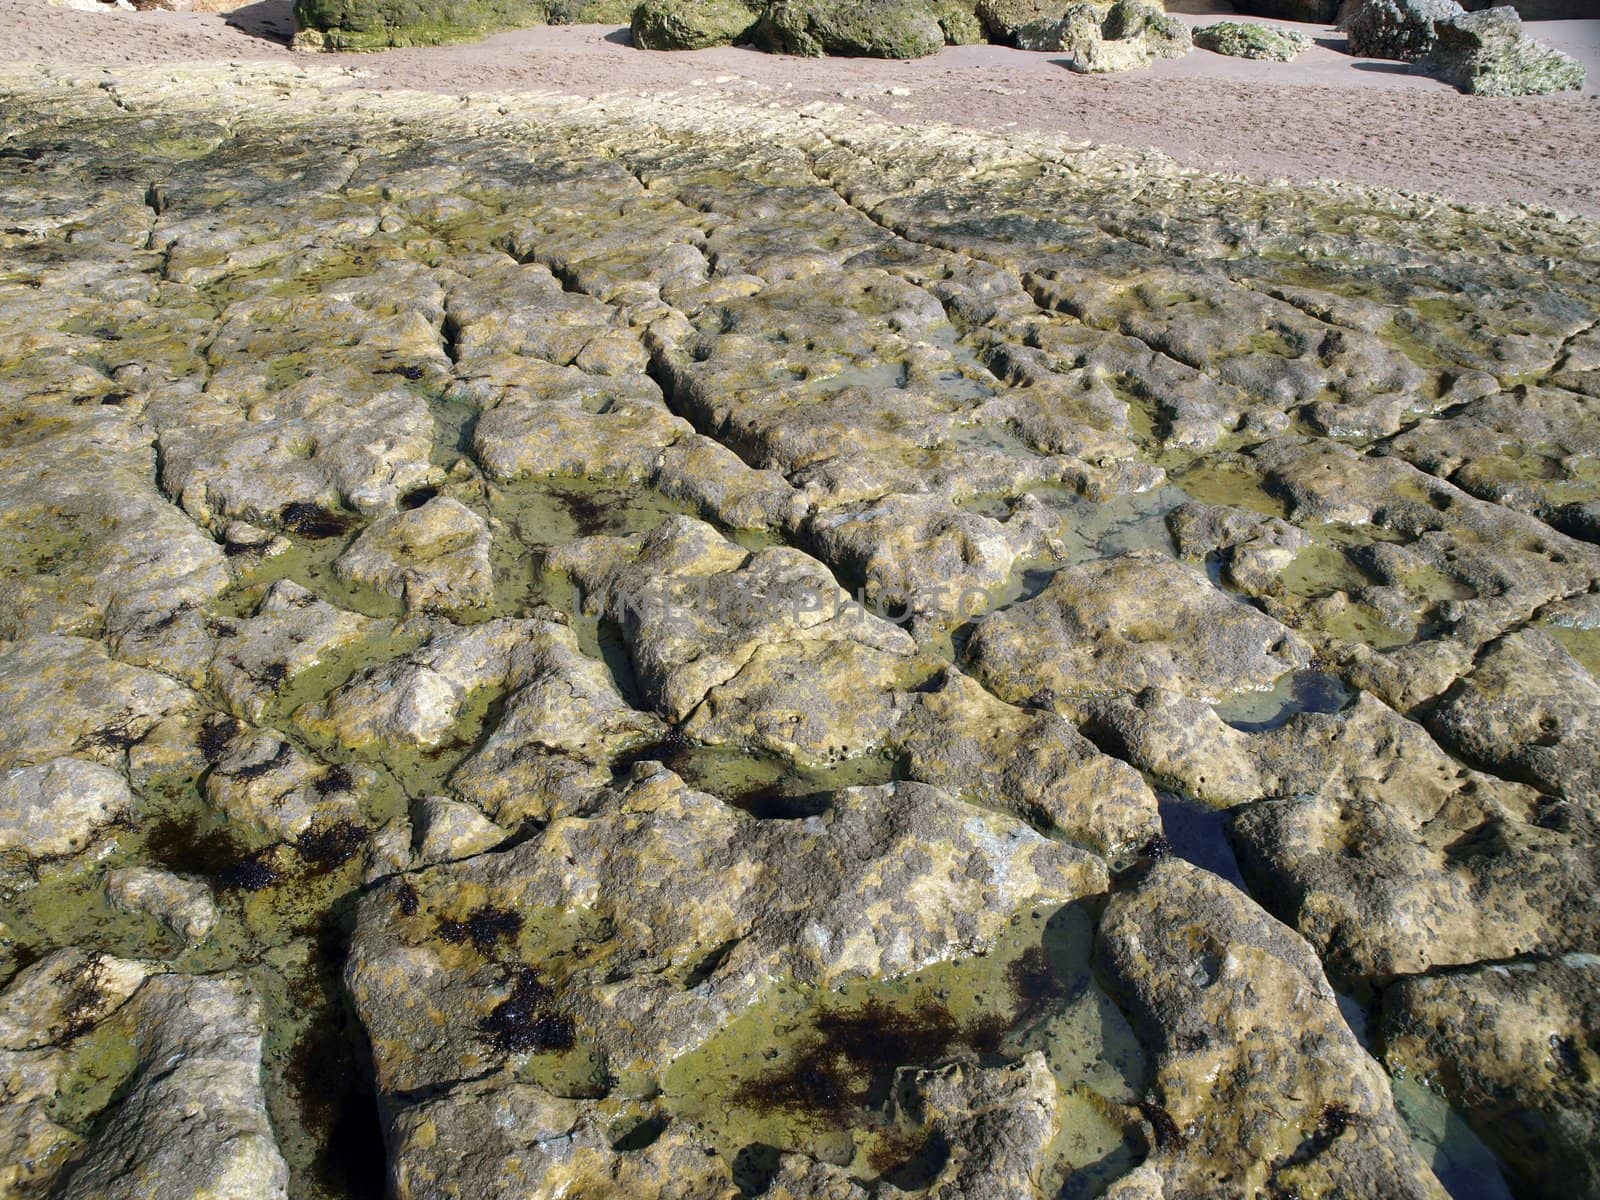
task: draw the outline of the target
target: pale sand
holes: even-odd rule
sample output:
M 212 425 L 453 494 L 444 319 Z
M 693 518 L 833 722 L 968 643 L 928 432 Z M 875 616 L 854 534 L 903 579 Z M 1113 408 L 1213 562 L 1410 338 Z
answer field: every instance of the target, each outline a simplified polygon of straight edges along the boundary
M 293 25 L 286 0 L 264 0 L 225 17 L 213 14 L 78 12 L 31 0 L 0 0 L 0 60 L 105 64 L 279 60 L 354 67 L 366 86 L 417 88 L 450 92 L 556 89 L 583 95 L 677 91 L 797 105 L 817 100 L 848 103 L 898 122 L 940 121 L 981 129 L 1042 129 L 1094 142 L 1160 150 L 1191 166 L 1231 170 L 1262 179 L 1335 179 L 1477 201 L 1514 201 L 1600 217 L 1600 20 L 1529 23 L 1536 36 L 1581 58 L 1589 68 L 1590 88 L 1583 94 L 1501 100 L 1467 96 L 1395 63 L 1355 59 L 1342 52 L 1343 37 L 1330 27 L 1302 26 L 1318 43 L 1291 64 L 1251 62 L 1199 51 L 1144 71 L 1109 77 L 1084 77 L 1065 70 L 1058 56 L 983 46 L 951 48 L 934 57 L 909 63 L 854 59 L 801 60 L 734 48 L 688 53 L 643 53 L 626 44 L 626 32 L 594 26 L 546 27 L 508 33 L 471 45 L 354 55 L 295 55 L 283 45 Z M 1215 18 L 1184 16 L 1193 25 Z

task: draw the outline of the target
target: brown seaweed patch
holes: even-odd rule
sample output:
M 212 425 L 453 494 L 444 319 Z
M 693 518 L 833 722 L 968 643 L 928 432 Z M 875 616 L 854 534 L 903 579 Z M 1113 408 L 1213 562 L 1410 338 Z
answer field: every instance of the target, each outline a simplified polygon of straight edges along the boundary
M 552 1009 L 553 994 L 533 968 L 519 965 L 512 970 L 510 992 L 479 1024 L 479 1033 L 494 1046 L 509 1053 L 544 1052 L 570 1049 L 574 1043 L 575 1033 L 572 1019 Z
M 481 954 L 488 956 L 499 942 L 516 938 L 523 926 L 523 916 L 512 910 L 486 904 L 473 910 L 464 918 L 440 917 L 437 927 L 438 935 L 445 942 L 456 945 L 469 943 Z
M 261 891 L 281 881 L 284 871 L 271 861 L 272 849 L 250 850 L 224 829 L 203 830 L 195 818 L 164 818 L 152 824 L 146 837 L 147 852 L 156 863 L 177 874 L 204 877 L 220 890 Z
M 734 1093 L 734 1102 L 755 1112 L 786 1110 L 827 1118 L 886 1100 L 895 1071 L 901 1066 L 934 1062 L 960 1049 L 992 1054 L 997 1050 L 1008 1023 L 1000 1017 L 979 1017 L 963 1025 L 940 1003 L 928 998 L 910 1009 L 898 1008 L 881 1000 L 871 1000 L 857 1009 L 825 1011 L 818 1015 L 812 1033 L 801 1041 L 790 1062 L 781 1069 L 744 1082 Z

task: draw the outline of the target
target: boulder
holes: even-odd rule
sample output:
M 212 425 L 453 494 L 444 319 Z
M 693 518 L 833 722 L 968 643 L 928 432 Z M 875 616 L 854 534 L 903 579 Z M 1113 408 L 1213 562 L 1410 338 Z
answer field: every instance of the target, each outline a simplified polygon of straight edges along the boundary
M 918 58 L 937 52 L 945 43 L 945 32 L 926 4 L 916 0 L 777 0 L 769 6 L 754 34 L 759 44 L 774 52 L 811 56 L 834 55 L 902 59 Z
M 1033 23 L 1059 19 L 1061 12 L 1059 4 L 1050 0 L 979 0 L 976 6 L 976 15 L 989 41 L 1016 46 L 1018 35 L 1022 28 Z
M 1436 42 L 1435 26 L 1438 22 L 1460 16 L 1464 10 L 1455 0 L 1361 0 L 1345 17 L 1342 24 L 1348 35 L 1348 49 L 1351 54 L 1366 57 L 1413 62 L 1430 54 Z
M 1120 0 L 1108 7 L 1086 0 L 1069 5 L 1060 18 L 1035 20 L 1017 30 L 1014 42 L 1022 49 L 1066 53 L 1068 68 L 1085 73 L 1103 73 L 1141 68 L 1158 58 L 1180 57 L 1192 47 L 1188 28 L 1156 7 L 1137 0 Z
M 1537 42 L 1527 35 L 1515 8 L 1501 7 L 1439 21 L 1435 25 L 1435 44 L 1425 63 L 1425 69 L 1471 94 L 1502 97 L 1576 91 L 1583 89 L 1587 75 L 1582 64 L 1563 52 Z
M 363 0 L 296 0 L 294 11 L 298 30 L 293 43 L 297 49 L 366 50 L 412 45 L 434 45 L 473 40 L 504 29 L 590 20 L 625 22 L 628 7 L 611 0 Z
M 739 0 L 645 0 L 633 11 L 631 28 L 634 45 L 642 49 L 659 50 L 695 50 L 733 43 L 749 30 L 757 16 Z
M 1194 46 L 1227 56 L 1283 62 L 1291 61 L 1302 51 L 1311 46 L 1312 40 L 1303 33 L 1279 27 L 1237 22 L 1220 22 L 1194 30 L 1193 39 Z
M 983 26 L 977 17 L 975 0 L 931 0 L 929 8 L 944 33 L 947 44 L 954 45 L 978 44 L 985 41 Z

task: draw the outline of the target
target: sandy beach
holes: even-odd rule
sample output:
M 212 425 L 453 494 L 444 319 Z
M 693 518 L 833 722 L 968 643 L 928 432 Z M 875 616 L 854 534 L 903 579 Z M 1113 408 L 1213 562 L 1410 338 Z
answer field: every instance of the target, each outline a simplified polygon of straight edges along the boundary
M 797 106 L 820 100 L 852 105 L 897 123 L 939 121 L 979 129 L 1048 131 L 1101 144 L 1157 149 L 1192 167 L 1236 171 L 1257 179 L 1335 179 L 1479 202 L 1510 201 L 1588 215 L 1600 212 L 1600 20 L 1530 22 L 1534 35 L 1575 55 L 1588 66 L 1590 84 L 1585 93 L 1513 99 L 1474 98 L 1396 63 L 1350 57 L 1342 34 L 1328 26 L 1304 26 L 1317 43 L 1290 65 L 1232 59 L 1202 50 L 1125 75 L 1083 77 L 1064 69 L 1059 56 L 988 46 L 955 47 L 916 62 L 788 58 L 737 48 L 679 53 L 641 52 L 629 46 L 626 31 L 598 26 L 544 27 L 506 33 L 476 44 L 353 55 L 302 55 L 287 48 L 294 20 L 284 0 L 264 0 L 229 14 L 79 12 L 33 0 L 0 0 L 0 56 L 11 61 L 118 65 L 163 62 L 294 61 L 353 68 L 366 86 L 457 92 L 556 90 L 581 95 L 685 91 Z M 1216 17 L 1183 15 L 1191 26 Z

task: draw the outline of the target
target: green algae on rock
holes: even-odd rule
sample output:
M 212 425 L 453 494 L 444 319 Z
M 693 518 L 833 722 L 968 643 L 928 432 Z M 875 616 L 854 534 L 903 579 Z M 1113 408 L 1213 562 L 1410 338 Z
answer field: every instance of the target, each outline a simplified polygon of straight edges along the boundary
M 834 55 L 908 59 L 935 53 L 945 45 L 944 31 L 923 0 L 774 0 L 767 7 L 754 34 L 758 43 L 773 51 L 810 56 Z
M 470 0 L 446 3 L 409 0 L 295 0 L 296 47 L 332 50 L 370 50 L 397 46 L 434 45 L 473 40 L 502 30 L 536 25 L 590 22 L 626 23 L 633 8 L 629 0 Z
M 182 995 L 226 1043 L 213 1080 L 240 1100 L 227 1153 L 299 1200 L 354 1200 L 389 1173 L 401 1197 L 570 1190 L 617 1197 L 1151 1194 L 1225 1174 L 1286 1192 L 1437 1195 L 1396 1120 L 1378 1064 L 1343 1032 L 1325 980 L 1384 997 L 1395 1069 L 1444 1056 L 1474 1072 L 1456 1100 L 1488 1132 L 1517 1104 L 1584 1129 L 1580 990 L 1531 990 L 1550 1027 L 1515 1016 L 1444 1042 L 1426 988 L 1595 953 L 1591 727 L 1600 481 L 1585 420 L 1596 368 L 1593 223 L 1337 187 L 1251 184 L 1052 138 L 890 128 L 838 109 L 805 116 L 711 99 L 450 98 L 352 89 L 343 73 L 244 66 L 206 71 L 5 72 L 5 127 L 38 131 L 0 156 L 8 213 L 0 295 L 0 549 L 0 817 L 0 1060 L 4 1186 L 29 1197 L 100 1186 L 108 1162 L 152 1163 L 194 1200 L 208 1183 L 155 1137 L 176 1110 L 128 1042 L 189 1054 L 206 1036 L 155 1004 Z M 1184 835 L 1177 809 L 1201 814 L 1214 845 Z M 1491 1137 L 1515 1169 L 1527 1143 Z
M 639 48 L 653 50 L 695 50 L 733 43 L 755 24 L 758 14 L 739 0 L 646 0 L 633 11 L 631 22 L 632 42 Z
M 1280 27 L 1234 22 L 1220 22 L 1193 30 L 1194 46 L 1226 56 L 1289 62 L 1313 43 L 1306 34 Z
M 1571 56 L 1534 40 L 1525 30 L 1515 8 L 1499 7 L 1434 22 L 1434 43 L 1423 66 L 1469 93 L 1488 96 L 1538 95 L 1583 89 L 1586 77 L 1584 66 Z

